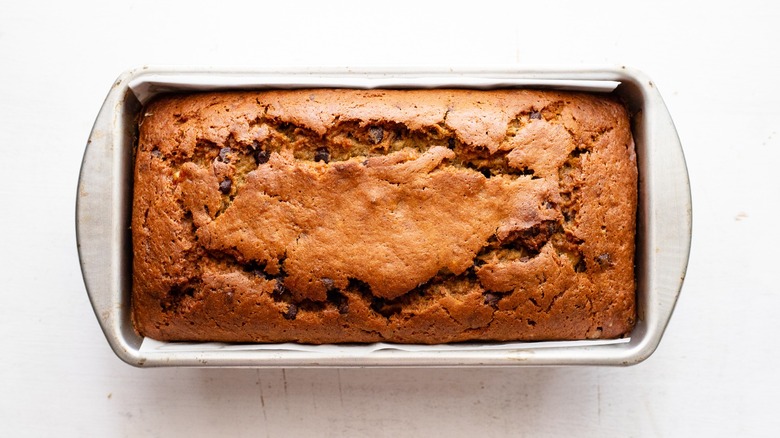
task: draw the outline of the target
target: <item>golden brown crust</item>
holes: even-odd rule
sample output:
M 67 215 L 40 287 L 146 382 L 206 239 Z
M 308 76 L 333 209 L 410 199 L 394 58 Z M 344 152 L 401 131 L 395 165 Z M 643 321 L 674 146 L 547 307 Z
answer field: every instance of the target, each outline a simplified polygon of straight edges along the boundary
M 628 334 L 635 320 L 634 249 L 637 173 L 628 117 L 623 106 L 606 96 L 531 90 L 312 90 L 214 93 L 164 96 L 147 105 L 140 124 L 132 223 L 134 255 L 133 320 L 139 334 L 161 340 L 330 343 L 387 341 L 392 342 L 439 343 L 473 340 L 531 340 L 609 338 Z

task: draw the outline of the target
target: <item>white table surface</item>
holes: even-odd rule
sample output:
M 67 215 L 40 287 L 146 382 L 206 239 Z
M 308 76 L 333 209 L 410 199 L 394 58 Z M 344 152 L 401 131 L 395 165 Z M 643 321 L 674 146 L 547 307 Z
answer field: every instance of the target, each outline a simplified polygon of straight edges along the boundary
M 287 2 L 250 6 L 221 1 L 212 9 L 198 2 L 2 2 L 0 9 L 0 334 L 0 436 L 450 436 L 780 436 L 779 363 L 780 261 L 780 8 L 777 2 L 714 2 L 697 6 L 666 2 L 630 6 L 621 2 L 470 3 L 465 7 L 425 6 L 421 1 L 380 3 Z M 118 360 L 109 349 L 90 307 L 81 278 L 75 245 L 74 208 L 78 171 L 87 137 L 105 94 L 120 71 L 144 64 L 189 64 L 227 66 L 469 66 L 624 64 L 644 70 L 659 87 L 676 122 L 688 161 L 694 201 L 694 237 L 688 275 L 674 316 L 659 349 L 648 361 L 630 368 L 253 370 L 210 369 L 135 369 Z

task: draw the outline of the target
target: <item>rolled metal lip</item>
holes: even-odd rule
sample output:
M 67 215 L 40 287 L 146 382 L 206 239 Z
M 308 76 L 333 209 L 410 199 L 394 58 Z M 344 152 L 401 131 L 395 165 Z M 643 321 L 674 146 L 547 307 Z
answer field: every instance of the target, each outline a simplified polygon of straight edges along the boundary
M 125 71 L 112 86 L 92 128 L 81 166 L 76 203 L 77 244 L 84 282 L 96 316 L 113 351 L 126 363 L 141 367 L 170 366 L 247 367 L 439 367 L 606 365 L 631 365 L 643 361 L 656 350 L 672 314 L 685 277 L 691 244 L 692 212 L 690 186 L 682 147 L 668 110 L 653 82 L 640 71 L 625 67 L 565 68 L 504 68 L 472 70 L 347 69 L 245 70 L 193 67 L 144 67 Z M 185 349 L 141 350 L 142 338 L 134 331 L 130 318 L 131 263 L 132 259 L 129 228 L 132 196 L 132 160 L 137 117 L 145 101 L 157 93 L 177 91 L 288 88 L 309 88 L 314 87 L 368 88 L 497 88 L 514 87 L 586 90 L 617 93 L 630 109 L 639 170 L 639 195 L 636 261 L 638 322 L 627 342 L 599 344 L 583 341 L 524 343 L 521 348 L 482 343 L 489 349 L 479 349 L 480 343 L 463 346 L 453 345 L 446 350 L 422 347 L 412 351 L 391 348 L 356 354 L 360 347 L 345 345 L 336 349 L 312 347 L 301 351 L 278 349 L 213 349 L 191 344 Z

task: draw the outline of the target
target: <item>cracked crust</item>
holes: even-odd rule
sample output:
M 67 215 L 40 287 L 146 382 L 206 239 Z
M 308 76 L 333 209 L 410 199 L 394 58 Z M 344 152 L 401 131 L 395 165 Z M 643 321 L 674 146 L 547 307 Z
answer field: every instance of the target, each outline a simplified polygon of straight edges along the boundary
M 133 214 L 133 321 L 139 334 L 160 340 L 333 343 L 370 342 L 442 343 L 475 340 L 535 340 L 611 338 L 627 335 L 635 321 L 634 245 L 637 169 L 626 108 L 610 98 L 586 94 L 522 90 L 311 90 L 215 93 L 162 96 L 147 106 L 141 119 L 136 162 Z

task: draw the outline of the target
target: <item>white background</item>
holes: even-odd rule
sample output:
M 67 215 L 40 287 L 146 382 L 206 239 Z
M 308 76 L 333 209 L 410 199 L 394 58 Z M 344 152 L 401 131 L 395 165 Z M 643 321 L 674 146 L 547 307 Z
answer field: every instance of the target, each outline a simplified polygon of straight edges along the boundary
M 780 9 L 777 2 L 653 2 L 631 5 L 626 2 L 470 2 L 465 6 L 428 5 L 421 2 L 276 2 L 251 6 L 222 1 L 211 7 L 195 2 L 129 1 L 2 2 L 0 11 L 0 436 L 401 436 L 776 436 L 780 435 L 779 363 L 780 272 L 780 167 Z M 631 368 L 278 370 L 135 369 L 119 361 L 110 350 L 94 317 L 81 279 L 75 244 L 74 209 L 78 171 L 88 133 L 105 95 L 119 72 L 144 64 L 239 66 L 449 66 L 577 65 L 625 64 L 645 71 L 658 86 L 678 127 L 688 161 L 694 201 L 694 238 L 688 274 L 678 306 L 658 351 L 647 361 Z

